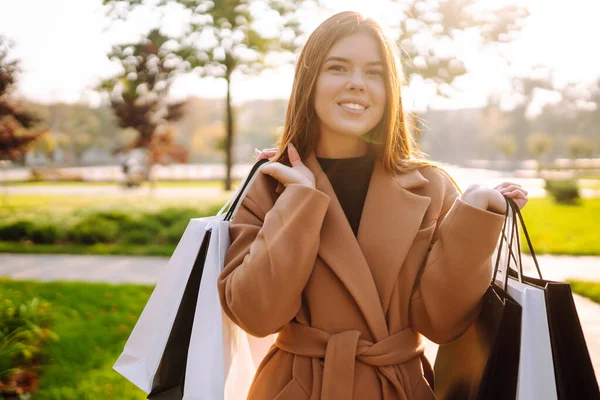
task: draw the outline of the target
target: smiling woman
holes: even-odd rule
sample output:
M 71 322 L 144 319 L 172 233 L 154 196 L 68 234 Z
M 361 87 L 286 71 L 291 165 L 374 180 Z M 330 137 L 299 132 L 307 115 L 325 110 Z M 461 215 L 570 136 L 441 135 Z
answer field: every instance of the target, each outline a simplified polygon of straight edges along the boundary
M 528 194 L 517 185 L 505 183 L 494 189 L 473 185 L 461 194 L 447 173 L 420 158 L 404 121 L 399 68 L 393 45 L 376 22 L 355 12 L 342 12 L 323 22 L 309 37 L 299 56 L 283 132 L 278 149 L 262 152 L 258 158 L 271 157 L 250 188 L 230 226 L 231 243 L 218 282 L 222 308 L 231 320 L 253 336 L 261 337 L 277 333 L 277 340 L 259 367 L 247 399 L 400 400 L 434 400 L 432 368 L 423 354 L 422 335 L 440 344 L 459 336 L 477 317 L 479 305 L 491 279 L 491 259 L 502 225 L 506 203 L 502 193 L 524 207 Z

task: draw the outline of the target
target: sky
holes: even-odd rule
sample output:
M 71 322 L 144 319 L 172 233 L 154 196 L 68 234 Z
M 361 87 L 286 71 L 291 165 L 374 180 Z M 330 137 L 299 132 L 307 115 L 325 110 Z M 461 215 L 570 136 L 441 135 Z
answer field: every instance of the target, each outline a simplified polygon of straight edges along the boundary
M 118 67 L 109 61 L 106 55 L 114 43 L 134 41 L 141 34 L 149 29 L 150 17 L 132 18 L 121 24 L 112 24 L 104 14 L 100 0 L 0 0 L 0 33 L 14 41 L 15 46 L 11 54 L 21 61 L 22 72 L 18 82 L 18 94 L 38 102 L 86 102 L 95 106 L 101 99 L 92 89 L 98 82 L 118 72 Z M 417 110 L 425 107 L 442 108 L 474 107 L 484 105 L 489 94 L 509 91 L 509 79 L 512 74 L 529 74 L 535 65 L 544 65 L 552 69 L 555 82 L 559 87 L 571 81 L 590 83 L 600 78 L 600 57 L 592 51 L 596 38 L 600 37 L 600 0 L 520 0 L 521 4 L 529 8 L 531 17 L 520 38 L 505 49 L 505 57 L 510 58 L 512 66 L 508 70 L 497 56 L 482 53 L 467 41 L 459 45 L 458 50 L 467 63 L 470 72 L 456 83 L 460 91 L 450 99 L 436 98 L 431 87 L 417 82 L 404 92 L 408 107 Z M 264 71 L 260 76 L 251 78 L 236 76 L 232 86 L 232 96 L 236 104 L 257 99 L 288 98 L 292 87 L 293 65 L 287 65 L 275 70 Z M 333 13 L 346 10 L 360 11 L 385 25 L 394 22 L 395 15 L 389 1 L 381 0 L 322 0 L 329 11 L 311 11 L 304 15 L 303 26 L 310 31 Z M 176 79 L 171 91 L 172 98 L 180 99 L 188 96 L 209 97 L 225 97 L 225 84 L 223 80 L 186 75 Z M 172 13 L 167 22 L 172 27 L 177 27 L 178 16 Z M 498 2 L 502 0 L 480 0 L 481 3 Z M 553 101 L 551 95 L 540 102 Z

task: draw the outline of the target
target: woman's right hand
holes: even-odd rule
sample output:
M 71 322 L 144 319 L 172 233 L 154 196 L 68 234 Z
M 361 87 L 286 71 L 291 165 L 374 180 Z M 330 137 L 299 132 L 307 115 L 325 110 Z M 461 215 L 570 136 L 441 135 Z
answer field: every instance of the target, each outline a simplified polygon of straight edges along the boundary
M 290 143 L 287 150 L 291 168 L 279 162 L 272 162 L 267 164 L 261 168 L 261 172 L 276 179 L 285 186 L 292 184 L 299 184 L 315 188 L 315 177 L 311 170 L 302 163 L 300 156 L 296 148 Z M 265 149 L 257 155 L 257 160 L 264 158 L 268 158 L 275 155 L 277 149 Z

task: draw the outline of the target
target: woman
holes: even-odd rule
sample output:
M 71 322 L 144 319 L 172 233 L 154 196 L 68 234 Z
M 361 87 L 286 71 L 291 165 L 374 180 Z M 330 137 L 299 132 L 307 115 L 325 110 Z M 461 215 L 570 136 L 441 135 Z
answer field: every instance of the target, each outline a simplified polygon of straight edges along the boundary
M 300 54 L 280 148 L 262 152 L 258 158 L 273 157 L 272 162 L 264 166 L 230 226 L 231 243 L 219 281 L 222 308 L 232 320 L 250 334 L 261 337 L 278 332 L 277 340 L 257 370 L 248 399 L 433 399 L 431 366 L 423 355 L 422 334 L 437 343 L 445 343 L 460 335 L 477 316 L 479 302 L 491 279 L 491 258 L 501 229 L 505 207 L 504 193 L 523 208 L 528 193 L 514 184 L 504 183 L 495 190 L 474 185 L 461 194 L 451 178 L 442 170 L 423 161 L 416 161 L 404 120 L 400 94 L 400 79 L 392 47 L 376 23 L 352 11 L 332 16 L 313 32 Z

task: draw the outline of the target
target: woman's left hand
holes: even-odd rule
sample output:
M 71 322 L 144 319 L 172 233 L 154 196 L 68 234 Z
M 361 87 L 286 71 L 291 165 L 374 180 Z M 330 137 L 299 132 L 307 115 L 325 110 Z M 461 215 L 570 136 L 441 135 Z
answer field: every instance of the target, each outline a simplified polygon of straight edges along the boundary
M 519 210 L 523 209 L 528 201 L 528 192 L 520 185 L 515 183 L 509 182 L 503 182 L 503 183 L 493 188 L 502 194 L 502 195 L 507 197 L 514 201 L 514 203 L 518 206 Z

